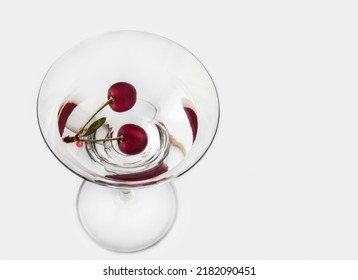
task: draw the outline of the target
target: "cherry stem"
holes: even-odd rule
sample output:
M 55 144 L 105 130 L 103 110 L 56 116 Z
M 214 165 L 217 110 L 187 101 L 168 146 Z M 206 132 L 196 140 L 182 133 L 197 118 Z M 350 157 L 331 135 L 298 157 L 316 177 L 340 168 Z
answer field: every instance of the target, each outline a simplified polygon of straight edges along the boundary
M 118 140 L 121 142 L 123 141 L 124 137 L 125 136 L 121 135 L 118 137 L 113 138 L 97 139 L 93 139 L 81 138 L 77 136 L 72 136 L 74 137 L 67 136 L 64 138 L 63 139 L 65 143 L 82 142 L 87 142 L 91 143 L 98 142 L 113 141 Z
M 79 130 L 74 137 L 76 138 L 83 132 L 85 128 L 96 115 L 104 108 L 108 105 L 114 102 L 114 100 L 111 96 L 107 101 L 107 102 L 102 105 L 87 121 Z
M 89 142 L 91 143 L 96 142 L 100 142 L 111 141 L 118 140 L 122 142 L 124 137 L 125 136 L 121 135 L 118 137 L 113 138 L 97 139 L 89 139 L 79 138 L 79 142 Z

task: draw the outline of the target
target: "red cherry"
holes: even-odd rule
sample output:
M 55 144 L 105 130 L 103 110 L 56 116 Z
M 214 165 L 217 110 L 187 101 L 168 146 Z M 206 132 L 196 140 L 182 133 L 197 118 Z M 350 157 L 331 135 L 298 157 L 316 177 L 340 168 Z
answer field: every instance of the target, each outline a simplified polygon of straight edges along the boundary
M 114 84 L 109 88 L 108 93 L 108 100 L 111 96 L 113 98 L 113 102 L 109 104 L 112 109 L 117 112 L 124 112 L 130 109 L 135 105 L 136 101 L 136 95 L 137 97 L 136 89 L 131 84 L 124 82 L 119 82 Z
M 68 102 L 61 107 L 58 114 L 58 127 L 60 135 L 61 136 L 63 135 L 64 129 L 66 125 L 68 119 L 73 110 L 76 108 L 77 104 L 76 104 L 72 102 Z
M 137 125 L 133 124 L 125 124 L 118 130 L 117 137 L 123 136 L 123 140 L 118 140 L 119 148 L 123 153 L 130 155 L 134 155 L 140 153 L 146 148 L 148 141 L 147 135 L 144 129 Z
M 193 137 L 193 142 L 195 141 L 197 133 L 198 127 L 198 120 L 196 112 L 192 109 L 188 107 L 184 107 L 184 110 L 186 114 L 189 121 L 190 126 L 191 126 Z

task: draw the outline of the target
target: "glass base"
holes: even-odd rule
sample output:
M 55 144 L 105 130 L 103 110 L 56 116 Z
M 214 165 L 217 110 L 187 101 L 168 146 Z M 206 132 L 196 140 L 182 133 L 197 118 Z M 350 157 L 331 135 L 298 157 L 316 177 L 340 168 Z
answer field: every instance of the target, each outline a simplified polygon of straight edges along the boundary
M 177 210 L 177 201 L 175 192 L 172 184 L 168 183 L 162 185 L 140 189 L 126 190 L 101 186 L 90 182 L 84 181 L 79 191 L 77 201 L 77 209 L 79 218 L 84 229 L 93 240 L 103 247 L 110 250 L 120 252 L 132 252 L 142 250 L 154 245 L 158 242 L 168 233 L 175 221 Z

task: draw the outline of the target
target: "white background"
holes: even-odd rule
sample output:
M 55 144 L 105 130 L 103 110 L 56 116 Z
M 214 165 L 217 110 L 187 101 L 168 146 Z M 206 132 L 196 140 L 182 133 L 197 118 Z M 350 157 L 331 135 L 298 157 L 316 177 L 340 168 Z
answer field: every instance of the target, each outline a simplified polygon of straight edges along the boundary
M 1 173 L 0 196 L 0 259 L 354 259 L 358 258 L 358 175 L 358 79 L 358 10 L 355 1 L 159 1 L 84 1 L 80 0 L 44 1 L 4 1 L 0 1 L 0 91 L 1 95 L 0 120 Z M 81 180 L 59 163 L 49 151 L 41 137 L 36 120 L 36 97 L 42 78 L 55 59 L 78 42 L 101 33 L 122 29 L 141 30 L 156 33 L 172 39 L 192 51 L 205 65 L 214 79 L 219 92 L 222 113 L 218 134 L 209 152 L 198 165 L 175 183 L 180 204 L 178 219 L 170 234 L 156 246 L 140 253 L 120 254 L 107 251 L 94 244 L 83 231 L 78 222 L 75 209 L 75 201 Z

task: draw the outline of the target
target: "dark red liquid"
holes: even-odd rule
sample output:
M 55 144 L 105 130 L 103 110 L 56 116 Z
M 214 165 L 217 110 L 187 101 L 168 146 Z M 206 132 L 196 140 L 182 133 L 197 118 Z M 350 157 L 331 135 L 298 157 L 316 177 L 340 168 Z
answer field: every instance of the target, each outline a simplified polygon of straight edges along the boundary
M 198 120 L 196 112 L 192 109 L 188 107 L 183 107 L 187 116 L 192 130 L 193 138 L 193 143 L 195 140 L 197 135 L 198 125 Z
M 131 174 L 121 174 L 107 175 L 106 177 L 116 180 L 125 181 L 139 181 L 153 178 L 162 174 L 168 171 L 168 166 L 163 163 L 152 169 L 137 173 Z
M 58 127 L 60 135 L 61 136 L 62 136 L 68 119 L 73 110 L 76 108 L 77 104 L 76 104 L 72 102 L 68 102 L 62 106 L 58 114 Z

